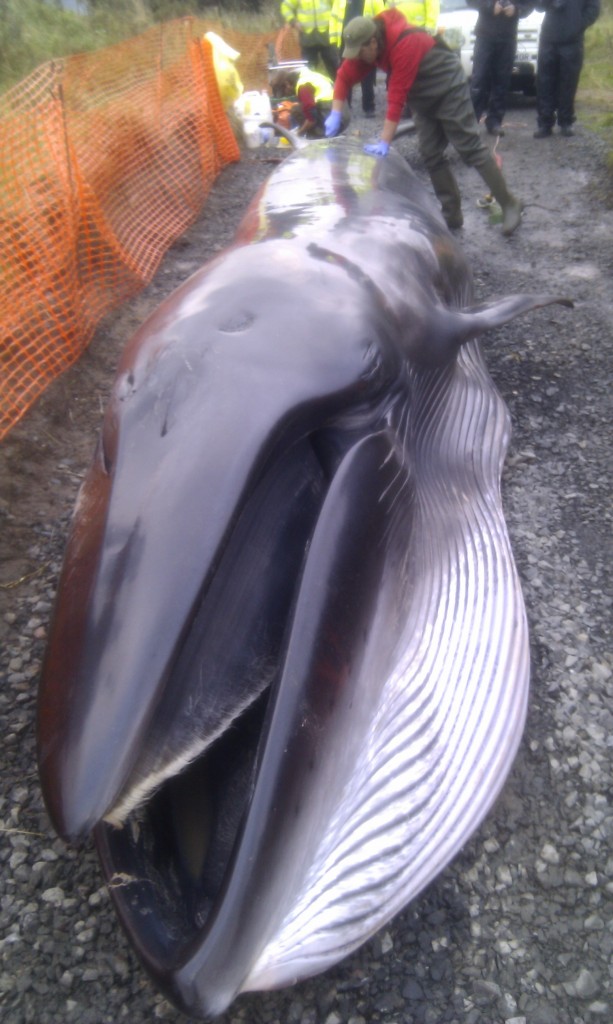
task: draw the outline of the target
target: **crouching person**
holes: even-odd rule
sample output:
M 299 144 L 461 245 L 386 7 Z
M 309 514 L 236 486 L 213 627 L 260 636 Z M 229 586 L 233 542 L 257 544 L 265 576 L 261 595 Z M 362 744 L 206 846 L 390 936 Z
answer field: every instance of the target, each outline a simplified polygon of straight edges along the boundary
M 325 121 L 332 108 L 334 83 L 327 77 L 306 67 L 299 70 L 282 69 L 274 73 L 271 79 L 271 88 L 274 99 L 284 99 L 295 98 L 297 102 L 292 112 L 292 118 L 298 125 L 297 134 L 312 138 L 323 138 L 325 133 Z M 342 113 L 339 129 L 344 128 L 348 120 L 345 113 L 346 103 L 339 106 Z
M 365 147 L 366 151 L 382 157 L 387 154 L 405 103 L 409 102 L 413 113 L 422 157 L 449 229 L 461 228 L 463 221 L 459 188 L 445 153 L 448 143 L 452 144 L 466 164 L 476 169 L 501 207 L 503 214 L 502 233 L 509 236 L 519 226 L 523 205 L 509 190 L 503 176 L 490 151 L 481 138 L 466 77 L 456 54 L 448 49 L 440 39 L 410 25 L 399 11 L 391 7 L 371 19 L 362 17 L 351 20 L 345 27 L 343 61 L 336 75 L 331 115 L 326 119 L 326 136 L 331 137 L 340 130 L 342 107 L 350 89 L 367 75 L 374 64 L 388 74 L 387 112 L 379 142 Z

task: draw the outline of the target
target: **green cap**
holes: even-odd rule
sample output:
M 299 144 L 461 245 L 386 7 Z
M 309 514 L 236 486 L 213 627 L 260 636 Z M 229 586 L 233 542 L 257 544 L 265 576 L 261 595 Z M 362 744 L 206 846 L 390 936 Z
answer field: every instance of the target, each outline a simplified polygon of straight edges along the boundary
M 356 17 L 348 22 L 344 29 L 343 34 L 344 43 L 343 58 L 353 59 L 357 57 L 362 46 L 368 43 L 376 35 L 376 27 L 373 19 L 366 17 Z

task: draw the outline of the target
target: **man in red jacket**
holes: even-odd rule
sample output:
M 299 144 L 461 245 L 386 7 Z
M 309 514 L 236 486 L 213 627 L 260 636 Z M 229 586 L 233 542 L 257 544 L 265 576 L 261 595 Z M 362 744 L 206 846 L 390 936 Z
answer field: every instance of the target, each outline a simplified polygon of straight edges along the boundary
M 373 18 L 355 18 L 345 26 L 343 61 L 336 75 L 332 110 L 326 121 L 326 137 L 338 134 L 344 102 L 350 89 L 364 78 L 374 64 L 388 74 L 387 112 L 379 142 L 365 147 L 366 151 L 378 156 L 385 156 L 389 150 L 404 104 L 408 100 L 414 115 L 421 154 L 450 229 L 460 228 L 463 222 L 460 191 L 445 153 L 449 142 L 455 147 L 464 162 L 478 171 L 502 209 L 503 215 L 502 233 L 509 236 L 521 222 L 522 204 L 508 189 L 506 182 L 490 151 L 481 139 L 466 78 L 458 57 L 436 38 L 410 25 L 399 11 L 390 7 Z

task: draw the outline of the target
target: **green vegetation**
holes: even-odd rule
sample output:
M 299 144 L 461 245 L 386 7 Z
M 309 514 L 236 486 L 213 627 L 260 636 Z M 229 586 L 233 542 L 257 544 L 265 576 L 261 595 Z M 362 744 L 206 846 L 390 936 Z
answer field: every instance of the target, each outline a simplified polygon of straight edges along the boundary
M 278 12 L 279 4 L 271 0 L 221 0 L 217 6 L 200 0 L 89 0 L 87 16 L 63 10 L 51 0 L 0 0 L 0 92 L 17 83 L 44 62 L 77 53 L 100 49 L 139 33 L 156 23 L 188 15 L 222 21 L 248 31 L 265 31 L 281 23 Z
M 98 35 L 93 26 L 87 25 L 82 17 L 68 12 L 63 12 L 38 0 L 0 0 L 0 88 L 4 89 L 17 82 L 44 61 L 70 53 L 106 45 L 108 40 L 105 34 Z
M 99 49 L 112 44 L 142 29 L 136 14 L 137 3 L 125 3 L 120 17 L 115 17 L 112 9 L 94 9 L 91 15 L 85 16 L 62 10 L 41 0 L 0 0 L 0 89 L 5 90 L 25 77 L 39 65 L 49 60 L 63 57 L 71 54 Z
M 577 100 L 578 108 L 582 121 L 607 140 L 609 149 L 609 169 L 613 177 L 613 61 L 611 55 L 613 51 L 613 0 L 602 0 L 602 12 L 600 18 L 586 33 L 585 58 Z

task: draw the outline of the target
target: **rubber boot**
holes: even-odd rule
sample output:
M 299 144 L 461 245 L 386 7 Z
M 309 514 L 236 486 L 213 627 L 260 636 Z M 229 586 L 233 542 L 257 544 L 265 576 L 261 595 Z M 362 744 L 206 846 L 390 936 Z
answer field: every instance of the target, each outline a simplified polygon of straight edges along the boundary
M 491 193 L 500 205 L 503 214 L 502 235 L 510 236 L 520 224 L 523 207 L 523 203 L 509 191 L 504 176 L 492 156 L 483 165 L 476 168 L 487 185 Z
M 461 207 L 461 195 L 455 177 L 451 168 L 448 164 L 442 164 L 429 171 L 431 180 L 435 193 L 441 204 L 442 212 L 448 227 L 452 230 L 461 228 L 463 224 L 463 217 Z

